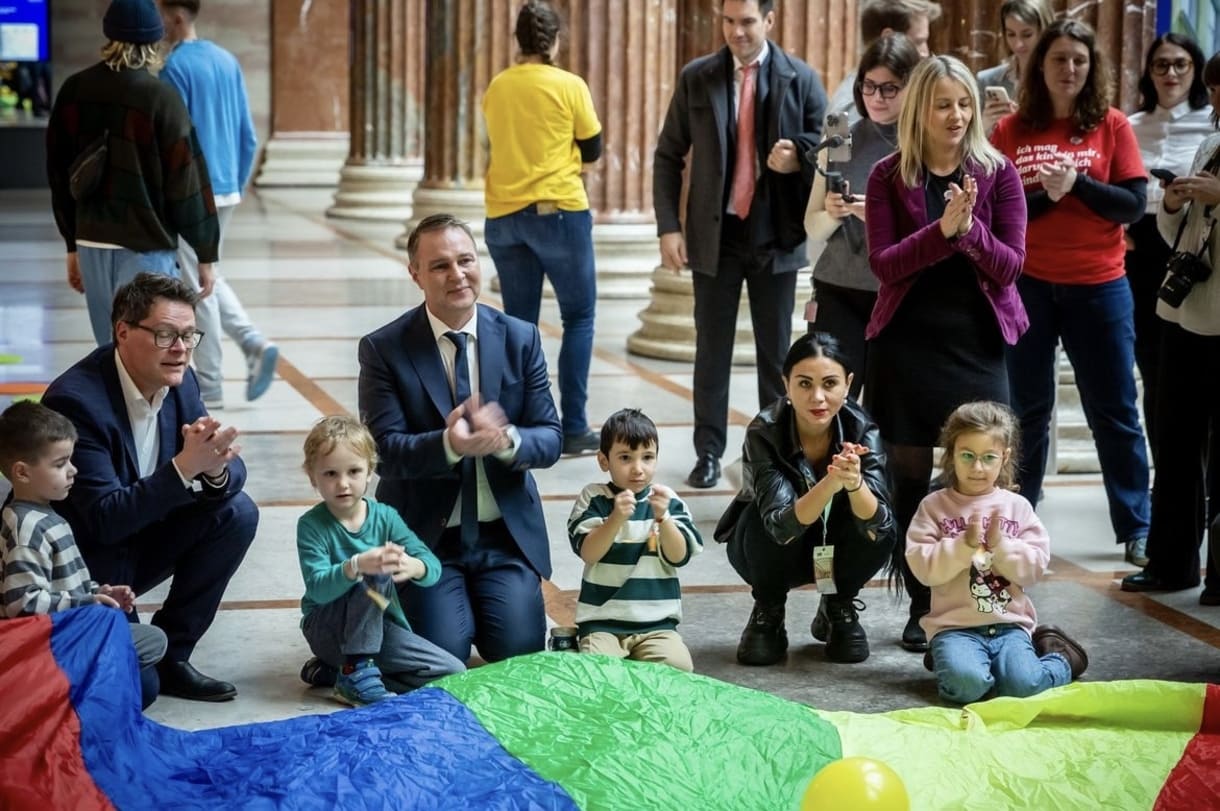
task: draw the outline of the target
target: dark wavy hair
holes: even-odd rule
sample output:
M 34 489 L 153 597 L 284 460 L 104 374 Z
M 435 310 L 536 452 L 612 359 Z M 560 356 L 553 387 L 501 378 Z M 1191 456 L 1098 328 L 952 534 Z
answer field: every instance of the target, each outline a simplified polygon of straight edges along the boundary
M 1096 128 L 1103 120 L 1111 103 L 1111 90 L 1110 71 L 1104 55 L 1097 49 L 1095 31 L 1087 24 L 1076 20 L 1060 19 L 1048 26 L 1042 33 L 1030 58 L 1029 66 L 1021 80 L 1018 116 L 1026 124 L 1036 130 L 1047 129 L 1054 119 L 1054 111 L 1042 66 L 1050 49 L 1057 39 L 1065 37 L 1085 45 L 1090 57 L 1089 73 L 1083 86 L 1073 105 L 1072 118 L 1078 131 L 1087 132 Z
M 915 46 L 904 33 L 891 33 L 876 40 L 866 49 L 860 60 L 853 89 L 853 96 L 857 110 L 863 118 L 869 118 L 861 89 L 866 73 L 878 67 L 886 68 L 904 85 L 921 58 Z
M 525 56 L 538 56 L 547 64 L 551 64 L 550 53 L 557 39 L 561 24 L 559 14 L 544 0 L 527 0 L 518 14 L 515 27 L 515 34 L 521 54 Z
M 1173 32 L 1168 32 L 1155 39 L 1147 50 L 1142 74 L 1138 83 L 1141 101 L 1138 110 L 1144 112 L 1152 112 L 1158 104 L 1158 97 L 1151 71 L 1154 55 L 1161 46 L 1167 44 L 1179 47 L 1187 51 L 1193 64 L 1193 73 L 1188 98 L 1191 109 L 1196 110 L 1208 105 L 1209 101 L 1207 88 L 1204 81 L 1203 71 L 1206 59 L 1199 45 L 1191 37 Z

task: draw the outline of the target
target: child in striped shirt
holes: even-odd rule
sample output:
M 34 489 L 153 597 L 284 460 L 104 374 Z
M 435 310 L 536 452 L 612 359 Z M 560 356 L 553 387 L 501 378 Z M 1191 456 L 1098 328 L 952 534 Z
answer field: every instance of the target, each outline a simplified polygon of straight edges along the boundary
M 66 499 L 76 472 L 71 460 L 77 434 L 69 419 L 35 402 L 19 401 L 0 414 L 0 469 L 13 487 L 12 499 L 0 514 L 0 610 L 7 619 L 49 613 L 97 603 L 129 613 L 134 607 L 135 595 L 130 586 L 93 584 L 68 522 L 56 513 L 50 502 Z M 129 623 L 140 669 L 143 708 L 153 703 L 159 691 L 159 683 L 154 666 L 166 652 L 167 638 L 158 626 Z
M 572 511 L 568 525 L 571 546 L 585 563 L 576 615 L 580 651 L 667 664 L 686 671 L 694 670 L 690 653 L 675 629 L 681 618 L 681 593 L 676 571 L 702 549 L 702 539 L 683 501 L 669 488 L 653 481 L 657 460 L 658 436 L 655 424 L 638 409 L 623 409 L 610 416 L 602 425 L 598 461 L 602 470 L 610 474 L 610 482 L 586 485 Z

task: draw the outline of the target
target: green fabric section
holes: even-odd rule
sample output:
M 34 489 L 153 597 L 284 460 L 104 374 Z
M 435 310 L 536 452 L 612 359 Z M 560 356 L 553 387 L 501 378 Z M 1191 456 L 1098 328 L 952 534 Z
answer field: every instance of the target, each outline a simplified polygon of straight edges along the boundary
M 820 713 L 839 728 L 844 756 L 862 755 L 886 762 L 904 779 L 914 809 L 1037 809 L 1041 811 L 1094 808 L 1151 809 L 1167 777 L 1200 725 L 1206 685 L 1147 681 L 1076 683 L 1025 699 L 1003 698 L 974 704 L 961 709 L 920 708 L 875 715 L 834 712 Z
M 659 665 L 626 661 L 588 654 L 542 653 L 516 658 L 445 679 L 437 684 L 465 703 L 506 749 L 545 778 L 558 783 L 585 809 L 713 809 L 721 810 L 796 809 L 810 779 L 822 766 L 842 756 L 837 731 L 807 707 L 765 694 Z

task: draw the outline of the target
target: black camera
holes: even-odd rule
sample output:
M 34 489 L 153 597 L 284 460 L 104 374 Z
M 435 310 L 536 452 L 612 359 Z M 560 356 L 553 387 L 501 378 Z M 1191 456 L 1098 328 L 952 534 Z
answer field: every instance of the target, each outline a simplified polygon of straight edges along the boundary
M 834 171 L 828 171 L 824 173 L 827 181 L 827 192 L 842 194 L 845 203 L 850 204 L 856 202 L 856 197 L 852 194 L 846 191 L 846 183 L 840 172 Z
M 1176 308 L 1181 306 L 1185 298 L 1196 283 L 1206 281 L 1212 274 L 1212 267 L 1198 255 L 1186 252 L 1174 252 L 1169 258 L 1166 268 L 1168 273 L 1157 293 L 1158 297 L 1169 305 Z

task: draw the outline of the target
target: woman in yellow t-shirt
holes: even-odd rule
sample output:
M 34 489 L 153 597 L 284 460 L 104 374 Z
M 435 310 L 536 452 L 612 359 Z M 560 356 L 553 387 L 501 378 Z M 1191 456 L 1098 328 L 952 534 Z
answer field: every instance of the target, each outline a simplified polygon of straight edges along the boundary
M 587 387 L 594 332 L 596 281 L 589 204 L 581 175 L 584 166 L 597 160 L 601 152 L 601 128 L 588 87 L 581 78 L 554 65 L 560 24 L 558 14 L 543 0 L 528 0 L 518 15 L 515 32 L 520 50 L 518 62 L 493 78 L 483 99 L 490 156 L 485 182 L 485 240 L 499 276 L 505 312 L 515 317 L 538 323 L 543 277 L 549 278 L 559 304 L 563 330 L 558 366 L 564 454 L 578 454 L 598 450 L 599 435 L 590 430 L 586 413 Z

